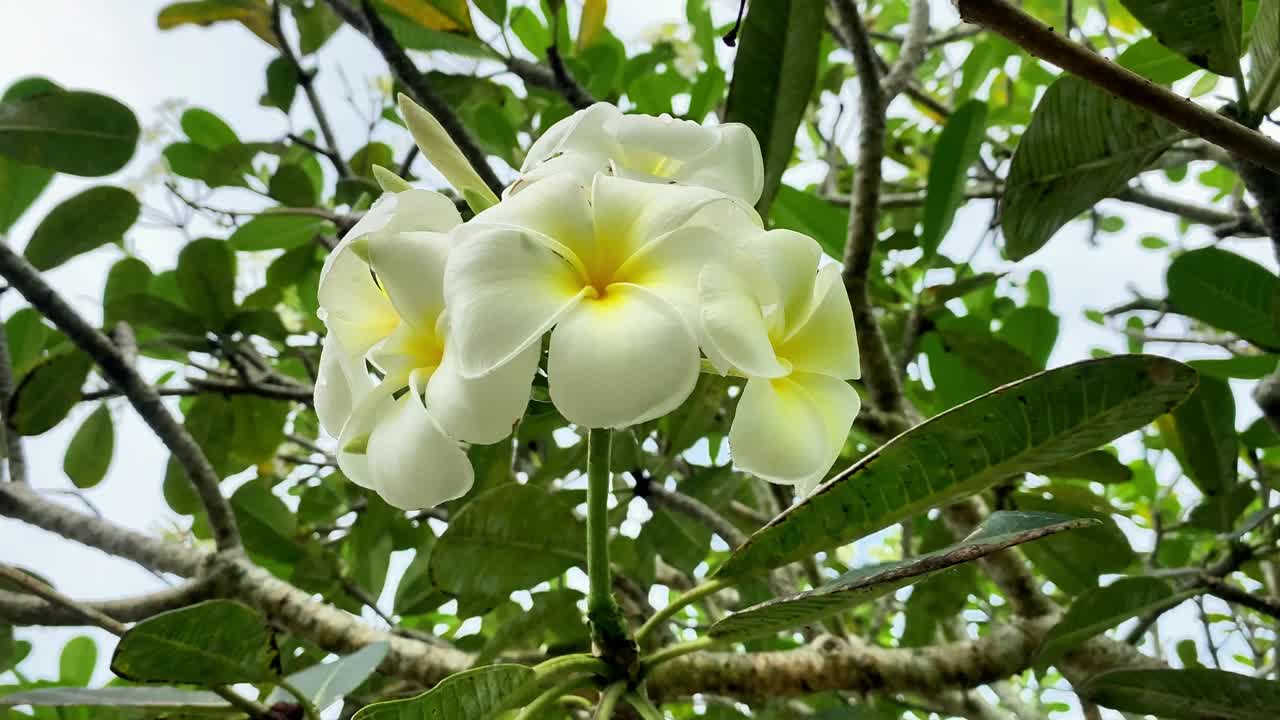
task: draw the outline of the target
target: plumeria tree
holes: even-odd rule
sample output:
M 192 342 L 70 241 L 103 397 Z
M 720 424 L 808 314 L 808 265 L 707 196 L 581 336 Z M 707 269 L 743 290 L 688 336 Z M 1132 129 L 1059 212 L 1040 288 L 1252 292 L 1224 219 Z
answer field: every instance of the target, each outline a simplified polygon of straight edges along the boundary
M 1280 98 L 1280 0 L 955 0 L 762 0 L 687 4 L 686 20 L 640 46 L 615 36 L 604 0 L 518 4 L 498 0 L 202 0 L 165 6 L 158 28 L 241 24 L 276 54 L 251 92 L 281 115 L 279 137 L 245 139 L 213 111 L 192 105 L 175 116 L 182 136 L 143 146 L 136 114 L 115 99 L 36 76 L 11 84 L 0 103 L 0 275 L 23 301 L 0 326 L 0 397 L 6 456 L 0 515 L 146 567 L 168 587 L 109 600 L 67 597 L 37 553 L 0 567 L 0 703 L 9 717 L 467 718 L 472 719 L 1003 717 L 1272 718 L 1280 701 L 1280 486 L 1280 276 L 1280 147 L 1265 131 Z M 1168 290 L 1114 307 L 1050 302 L 1062 274 L 1034 268 L 1048 245 L 1105 242 L 1099 262 L 1125 262 L 1134 217 L 1162 223 L 1137 239 Z M 356 110 L 319 91 L 326 44 L 336 32 L 362 36 L 386 63 L 364 139 L 335 134 L 333 113 Z M 60 499 L 101 485 L 113 466 L 163 497 L 180 521 L 165 535 L 142 533 Z M 160 164 L 142 183 L 96 185 L 63 200 L 24 233 L 21 218 L 56 174 L 103 178 L 150 152 Z M 61 649 L 60 677 L 47 679 L 29 653 L 56 626 L 95 626 L 117 636 L 106 686 L 91 686 L 97 646 L 80 636 Z M 112 259 L 98 316 L 79 313 L 47 272 L 84 253 Z M 170 452 L 165 468 L 114 454 L 116 418 L 135 412 Z M 145 205 L 182 244 L 174 268 L 155 264 L 126 240 Z M 29 473 L 24 440 L 72 424 L 60 479 Z M 1095 348 L 1058 328 L 1081 317 L 1113 332 L 1127 353 Z M 436 70 L 444 57 L 468 59 L 465 74 Z

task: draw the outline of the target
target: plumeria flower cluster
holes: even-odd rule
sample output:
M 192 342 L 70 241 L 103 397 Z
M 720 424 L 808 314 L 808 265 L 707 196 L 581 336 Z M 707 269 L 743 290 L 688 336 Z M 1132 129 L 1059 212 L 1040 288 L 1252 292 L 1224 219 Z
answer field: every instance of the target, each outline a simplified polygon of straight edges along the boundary
M 746 379 L 728 440 L 737 468 L 808 494 L 837 460 L 860 404 L 849 382 L 860 374 L 851 309 L 835 264 L 822 265 L 820 248 L 813 239 L 787 230 L 766 231 L 753 207 L 763 188 L 760 147 L 749 129 L 736 123 L 710 127 L 664 117 L 626 115 L 601 102 L 555 124 L 531 147 L 518 179 L 499 199 L 490 192 L 431 115 L 402 97 L 402 113 L 425 155 L 479 213 L 465 223 L 448 197 L 404 186 L 383 196 L 347 234 L 326 262 L 319 288 L 320 316 L 328 328 L 314 402 L 324 430 L 339 439 L 339 463 L 347 477 L 401 508 L 428 507 L 462 496 L 474 483 L 466 446 L 499 442 L 510 436 L 527 405 L 535 375 L 544 371 L 551 400 L 565 419 L 583 428 L 624 428 L 673 412 L 688 398 L 703 367 Z

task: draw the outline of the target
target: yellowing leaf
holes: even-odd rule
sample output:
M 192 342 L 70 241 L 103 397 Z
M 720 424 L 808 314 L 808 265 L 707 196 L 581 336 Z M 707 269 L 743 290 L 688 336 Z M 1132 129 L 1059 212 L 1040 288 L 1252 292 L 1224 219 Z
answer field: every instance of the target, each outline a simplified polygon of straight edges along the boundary
M 399 13 L 422 27 L 430 30 L 446 32 L 459 32 L 470 35 L 475 33 L 466 0 L 383 0 L 383 4 Z
M 600 37 L 604 27 L 608 4 L 607 0 L 585 0 L 580 20 L 577 42 L 577 50 L 581 51 L 590 46 Z
M 270 10 L 265 0 L 196 0 L 189 2 L 180 2 L 171 4 L 163 8 L 157 16 L 157 25 L 162 31 L 188 24 L 205 26 L 224 21 L 238 21 L 265 42 L 274 47 L 280 47 L 272 29 Z

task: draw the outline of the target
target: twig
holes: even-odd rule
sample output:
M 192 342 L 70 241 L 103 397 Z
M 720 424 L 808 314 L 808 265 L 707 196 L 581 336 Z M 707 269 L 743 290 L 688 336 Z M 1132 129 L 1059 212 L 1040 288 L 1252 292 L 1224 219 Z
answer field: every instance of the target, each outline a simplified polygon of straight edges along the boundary
M 886 101 L 891 100 L 903 91 L 911 81 L 916 70 L 924 60 L 928 47 L 928 40 L 930 16 L 930 0 L 913 0 L 910 8 L 909 23 L 899 55 L 895 63 L 886 74 L 882 82 L 883 93 Z
M 1176 126 L 1214 143 L 1238 155 L 1249 158 L 1275 172 L 1280 172 L 1280 144 L 1222 115 L 1202 107 L 1160 85 L 1155 84 L 1090 50 L 1056 33 L 1048 26 L 1017 8 L 1006 0 L 953 0 L 963 20 L 983 26 L 1001 35 L 1030 53 L 1075 74 L 1135 106 L 1164 118 Z
M 368 37 L 386 61 L 393 74 L 413 100 L 431 113 L 443 127 L 488 187 L 497 195 L 502 195 L 503 185 L 488 163 L 487 156 L 471 136 L 447 102 L 432 88 L 427 78 L 417 67 L 382 20 L 369 0 L 362 0 L 362 9 L 358 9 L 347 0 L 325 0 L 343 20 Z
M 51 321 L 99 365 L 104 376 L 122 391 L 139 414 L 176 458 L 195 489 L 207 514 L 218 548 L 222 550 L 237 550 L 241 545 L 234 515 L 227 500 L 221 493 L 219 476 L 189 432 L 170 414 L 159 394 L 129 363 L 127 359 L 110 340 L 81 317 L 41 276 L 27 261 L 6 245 L 0 245 L 0 273 L 26 298 L 29 303 Z
M 4 435 L 7 467 L 9 479 L 16 483 L 27 483 L 25 452 L 22 440 L 12 422 L 11 413 L 11 405 L 14 388 L 14 382 L 11 358 L 8 347 L 7 333 L 3 322 L 0 322 L 0 416 L 3 420 L 0 430 Z
M 553 30 L 559 26 L 559 14 L 562 9 L 562 4 L 556 3 L 551 17 L 552 41 L 545 52 L 554 77 L 557 90 L 574 109 L 584 109 L 597 101 L 589 92 L 578 83 L 566 66 L 561 55 L 559 45 L 559 33 Z
M 298 79 L 298 84 L 302 87 L 310 105 L 318 126 L 327 146 L 327 151 L 323 153 L 334 165 L 341 179 L 352 177 L 352 172 L 339 151 L 337 141 L 324 108 L 314 87 L 315 70 L 305 70 L 287 40 L 282 27 L 280 1 L 272 2 L 271 13 L 272 30 L 277 39 L 282 56 L 293 68 Z
M 1280 604 L 1268 598 L 1250 593 L 1240 589 L 1226 582 L 1222 578 L 1207 576 L 1200 581 L 1209 592 L 1209 593 L 1231 604 L 1246 607 L 1276 619 L 1280 619 Z
M 94 602 L 80 602 L 81 606 L 91 609 L 120 623 L 136 622 L 161 612 L 186 606 L 214 596 L 216 592 L 216 584 L 209 579 L 197 579 L 175 587 L 148 594 L 119 599 Z M 0 616 L 9 622 L 21 625 L 65 626 L 82 624 L 85 619 L 83 614 L 68 610 L 65 606 L 23 594 L 0 590 Z

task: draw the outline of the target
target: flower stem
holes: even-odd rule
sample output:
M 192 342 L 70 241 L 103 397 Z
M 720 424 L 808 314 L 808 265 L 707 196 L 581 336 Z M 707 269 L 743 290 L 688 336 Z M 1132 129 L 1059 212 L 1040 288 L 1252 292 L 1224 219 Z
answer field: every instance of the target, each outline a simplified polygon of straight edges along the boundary
M 729 586 L 730 583 L 720 580 L 708 580 L 691 589 L 654 614 L 636 633 L 636 640 L 639 644 L 651 633 L 657 629 L 661 624 L 686 606 L 700 599 Z
M 624 680 L 611 685 L 603 692 L 595 714 L 593 720 L 610 720 L 613 716 L 616 708 L 620 700 L 627 690 L 627 684 Z
M 319 714 L 316 708 L 308 697 L 298 688 L 286 680 L 282 679 L 277 682 L 278 686 L 294 697 L 294 698 L 301 707 L 307 720 L 319 720 Z
M 716 639 L 704 636 L 694 640 L 669 646 L 644 657 L 642 661 L 642 674 L 646 673 L 658 665 L 681 656 L 708 648 L 716 643 Z
M 625 700 L 633 707 L 643 720 L 665 720 L 662 712 L 639 690 L 634 690 L 625 695 Z
M 620 609 L 613 595 L 608 546 L 609 535 L 608 500 L 610 493 L 610 458 L 611 430 L 592 428 L 588 436 L 587 551 L 589 584 L 588 617 L 597 651 L 606 662 L 629 673 L 634 669 L 638 654 L 635 642 L 628 637 L 627 628 Z
M 529 720 L 541 716 L 543 712 L 556 703 L 560 697 L 590 682 L 580 677 L 572 677 L 549 688 L 521 710 L 516 716 L 515 720 Z

